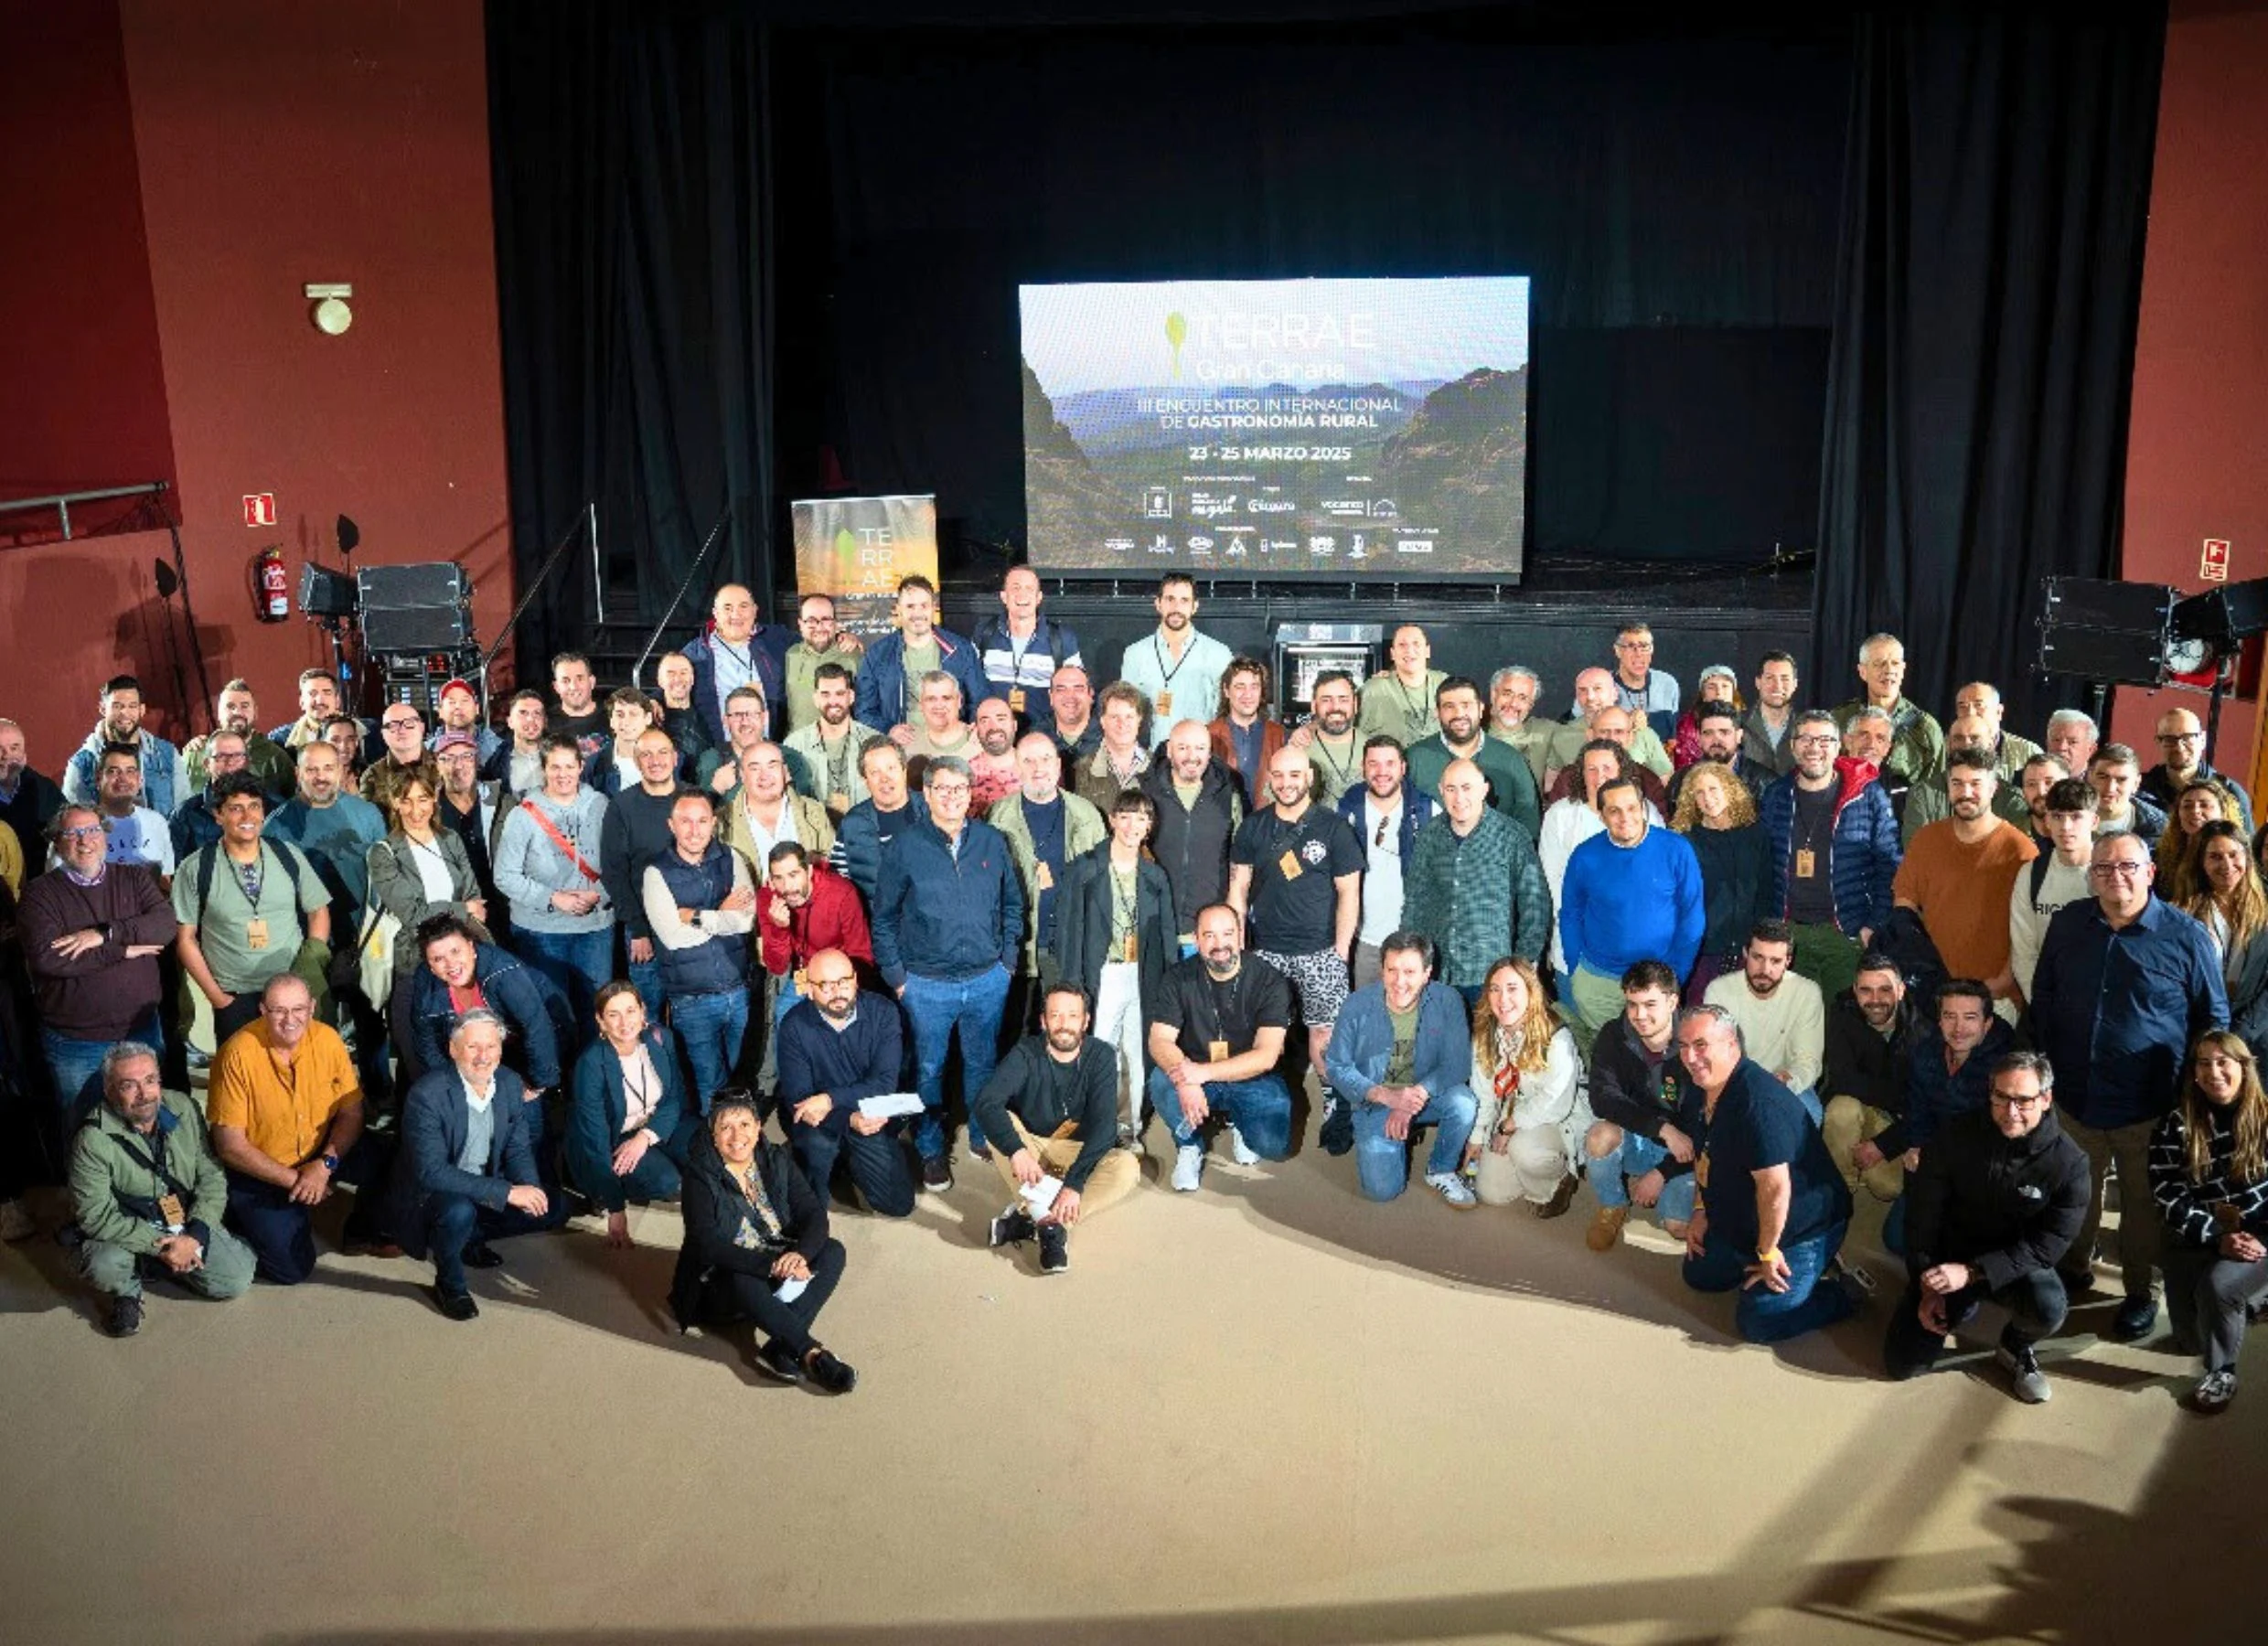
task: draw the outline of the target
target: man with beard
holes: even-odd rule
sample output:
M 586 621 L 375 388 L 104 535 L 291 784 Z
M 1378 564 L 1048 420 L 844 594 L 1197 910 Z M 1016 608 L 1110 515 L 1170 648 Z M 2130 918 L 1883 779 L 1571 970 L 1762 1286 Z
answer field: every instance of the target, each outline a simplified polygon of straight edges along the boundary
M 876 892 L 883 860 L 891 854 L 900 835 L 910 826 L 926 818 L 926 807 L 919 793 L 909 788 L 905 758 L 895 744 L 879 737 L 860 755 L 860 766 L 870 797 L 854 805 L 845 816 L 834 847 L 826 855 L 830 867 L 850 880 L 870 904 Z
M 1782 776 L 1794 766 L 1794 751 L 1788 735 L 1792 704 L 1799 684 L 1794 657 L 1786 651 L 1777 650 L 1766 653 L 1754 678 L 1757 701 L 1742 729 L 1744 757 L 1760 773 Z
M 326 724 L 342 710 L 337 679 L 321 668 L 308 668 L 298 677 L 297 688 L 300 714 L 296 720 L 267 732 L 266 737 L 293 755 L 308 743 L 323 740 Z M 292 785 L 288 780 L 277 793 L 287 792 Z
M 1343 795 L 1333 808 L 1353 831 L 1366 856 L 1362 892 L 1362 914 L 1352 970 L 1352 988 L 1363 988 L 1379 976 L 1380 948 L 1385 937 L 1402 927 L 1409 870 L 1418 835 L 1439 809 L 1432 796 L 1405 782 L 1407 766 L 1399 743 L 1383 732 L 1368 738 L 1364 755 L 1364 786 Z
M 1360 923 L 1360 887 L 1364 857 L 1353 831 L 1336 812 L 1314 803 L 1311 759 L 1305 750 L 1287 747 L 1269 764 L 1268 779 L 1274 804 L 1251 815 L 1238 828 L 1233 843 L 1226 902 L 1250 922 L 1253 951 L 1292 979 L 1309 1033 L 1311 1062 L 1321 1068 L 1340 1009 L 1348 997 L 1353 951 Z
M 1422 626 L 1405 623 L 1394 630 L 1389 646 L 1389 669 L 1374 675 L 1363 684 L 1357 732 L 1366 739 L 1384 732 L 1407 748 L 1432 735 L 1439 726 L 1436 711 L 1437 694 L 1447 676 L 1429 668 L 1430 643 Z
M 1177 1146 L 1171 1187 L 1186 1193 L 1199 1187 L 1205 1151 L 1204 1128 L 1214 1121 L 1225 1121 L 1234 1156 L 1241 1165 L 1283 1157 L 1289 1148 L 1293 1099 L 1278 1070 L 1292 1016 L 1292 995 L 1289 979 L 1266 961 L 1242 955 L 1242 921 L 1226 903 L 1213 903 L 1198 913 L 1195 954 L 1170 970 L 1148 1029 L 1149 1094 L 1152 1107 L 1165 1120 Z
M 1541 682 L 1534 670 L 1516 665 L 1499 668 L 1490 679 L 1489 736 L 1518 751 L 1526 761 L 1539 791 L 1544 780 L 1549 746 L 1558 722 L 1534 715 Z
M 507 746 L 505 737 L 481 721 L 481 697 L 469 679 L 452 679 L 442 687 L 435 701 L 439 724 L 428 745 L 437 752 L 441 739 L 455 732 L 473 739 L 478 764 L 485 766 Z
M 2026 811 L 2022 826 L 2027 828 L 2038 848 L 2044 853 L 2053 850 L 2048 798 L 2055 785 L 2074 775 L 2058 755 L 2044 753 L 2032 756 L 2023 766 L 2019 783 Z M 2091 798 L 2088 808 L 2091 815 L 2096 803 Z
M 863 657 L 863 647 L 859 638 L 840 627 L 833 597 L 820 592 L 805 594 L 799 603 L 797 626 L 800 638 L 786 651 L 784 662 L 787 723 L 791 733 L 810 727 L 819 716 L 817 690 L 818 675 L 825 668 L 840 669 L 851 695 L 845 706 L 846 721 L 855 698 L 855 677 Z
M 173 839 L 167 819 L 142 803 L 142 764 L 136 750 L 130 745 L 115 744 L 103 749 L 97 775 L 98 803 L 107 837 L 106 860 L 112 863 L 131 863 L 148 867 L 158 875 L 162 886 L 169 886 L 176 864 Z
M 1066 783 L 1075 764 L 1092 756 L 1101 741 L 1102 732 L 1094 716 L 1095 694 L 1088 671 L 1080 665 L 1066 663 L 1055 670 L 1047 693 L 1053 716 L 1052 733 L 1062 754 Z
M 1402 926 L 1433 935 L 1439 949 L 1439 979 L 1458 990 L 1469 1007 L 1476 1003 L 1491 967 L 1506 954 L 1540 965 L 1550 935 L 1551 903 L 1543 867 L 1524 829 L 1483 801 L 1486 781 L 1473 762 L 1452 761 L 1440 780 L 1442 812 L 1418 830 L 1410 854 L 1404 861 Z
M 1486 781 L 1489 805 L 1519 824 L 1532 845 L 1541 830 L 1542 797 L 1525 759 L 1508 744 L 1487 737 L 1482 730 L 1480 692 L 1477 684 L 1465 677 L 1446 677 L 1437 689 L 1438 729 L 1435 733 L 1406 746 L 1409 782 L 1415 788 L 1437 796 L 1443 774 L 1454 760 L 1472 763 Z
M 840 662 L 820 663 L 813 674 L 809 689 L 814 711 L 811 720 L 787 735 L 782 746 L 788 754 L 801 756 L 804 778 L 800 787 L 808 796 L 819 802 L 838 826 L 850 808 L 870 796 L 861 768 L 861 755 L 882 733 L 851 719 L 855 698 L 854 675 Z
M 514 798 L 539 791 L 542 785 L 542 744 L 548 721 L 545 700 L 540 693 L 529 689 L 516 692 L 508 704 L 506 721 L 509 744 L 483 767 L 482 776 L 499 782 L 506 793 Z
M 1840 740 L 1833 718 L 1819 711 L 1800 713 L 1789 733 L 1795 746 L 1796 768 L 1767 789 L 1759 805 L 1760 819 L 1771 839 L 1773 884 L 1767 906 L 1792 923 L 1795 969 L 1829 996 L 1851 986 L 1858 956 L 1892 913 L 1892 883 L 1900 856 L 1896 826 L 1888 798 L 1864 762 L 1837 760 Z
M 212 739 L 222 733 L 235 733 L 246 742 L 247 765 L 273 795 L 288 794 L 293 785 L 293 757 L 275 743 L 256 734 L 257 709 L 254 694 L 244 679 L 233 679 L 224 685 L 215 701 L 215 731 L 192 740 L 182 751 L 183 769 L 188 789 L 201 792 L 211 779 L 206 758 Z
M 758 605 L 751 590 L 734 583 L 720 587 L 712 600 L 711 629 L 683 648 L 694 669 L 693 704 L 711 747 L 726 746 L 724 711 L 733 691 L 751 685 L 760 690 L 767 706 L 784 706 L 786 700 L 785 657 L 793 636 L 780 625 L 759 624 Z M 782 729 L 766 722 L 765 735 Z
M 733 795 L 740 783 L 740 763 L 748 751 L 766 743 L 769 711 L 760 688 L 751 685 L 735 688 L 727 699 L 722 714 L 723 740 L 702 752 L 695 764 L 695 782 L 711 794 L 724 797 Z
M 1773 767 L 1756 765 L 1748 750 L 1738 713 L 1728 704 L 1709 702 L 1696 711 L 1695 723 L 1701 748 L 1701 760 L 1721 763 L 1748 786 L 1753 796 L 1779 775 Z M 1688 775 L 1696 768 L 1690 764 L 1677 771 L 1668 785 L 1666 815 L 1674 816 Z
M 974 788 L 972 807 L 979 812 L 989 812 L 994 805 L 1017 791 L 1019 777 L 1018 762 L 1014 752 L 1016 719 L 1004 699 L 993 696 L 979 703 L 973 725 L 975 747 L 965 752 L 970 766 Z
M 1907 795 L 1899 815 L 1902 846 L 1910 853 L 1919 834 L 1929 826 L 1956 815 L 1951 798 L 1950 764 L 1954 753 L 1968 753 L 1983 757 L 1993 780 L 1986 804 L 1991 813 L 2028 836 L 2032 818 L 2020 785 L 2022 766 L 2005 772 L 1995 764 L 1993 732 L 1989 722 L 1979 716 L 1957 717 L 1946 729 L 1946 765 L 1932 776 L 1916 781 Z
M 1987 681 L 1972 681 L 1958 688 L 1953 703 L 1953 720 L 1978 721 L 1984 730 L 1980 745 L 1991 757 L 2004 785 L 2015 785 L 2027 761 L 2043 752 L 2040 745 L 2005 729 L 2006 704 L 1998 689 Z M 1951 747 L 1951 724 L 1946 728 Z
M 1037 1234 L 1041 1273 L 1060 1275 L 1068 1266 L 1067 1242 L 1070 1229 L 1126 1196 L 1140 1180 L 1135 1154 L 1117 1148 L 1118 1058 L 1110 1047 L 1088 1036 L 1089 1013 L 1084 990 L 1075 983 L 1058 983 L 1043 997 L 1042 1033 L 1023 1039 L 1002 1057 L 970 1105 L 975 1122 L 990 1143 L 990 1156 L 1011 1192 L 1011 1203 L 991 1224 L 991 1245 L 1018 1245 Z
M 501 937 L 506 922 L 506 903 L 496 889 L 490 847 L 497 824 L 498 784 L 481 780 L 477 744 L 468 732 L 444 732 L 435 743 L 433 758 L 441 776 L 442 791 L 436 797 L 435 824 L 455 833 L 463 846 L 490 914 L 487 923 L 492 933 Z
M 777 1039 L 778 1096 L 788 1139 L 807 1180 L 818 1195 L 827 1196 L 838 1160 L 846 1156 L 851 1179 L 870 1207 L 877 1215 L 896 1218 L 911 1214 L 917 1194 L 896 1121 L 874 1118 L 860 1111 L 861 1101 L 898 1090 L 904 1059 L 901 1014 L 888 999 L 863 996 L 852 956 L 839 948 L 822 946 L 800 965 L 801 995 L 780 1021 Z
M 1091 802 L 1062 790 L 1059 780 L 1061 765 L 1052 736 L 1033 731 L 1015 746 L 1020 787 L 991 806 L 987 818 L 1008 840 L 1024 894 L 1028 913 L 1023 960 L 1011 992 L 1010 1021 L 1020 1027 L 1031 1021 L 1040 1002 L 1032 991 L 1058 980 L 1055 937 L 1058 891 L 1069 864 L 1104 841 L 1109 831 Z
M 1198 606 L 1193 578 L 1175 572 L 1162 577 L 1153 604 L 1161 624 L 1152 635 L 1128 644 L 1121 657 L 1119 679 L 1141 691 L 1150 710 L 1151 746 L 1163 742 L 1179 720 L 1205 715 L 1217 704 L 1223 678 L 1234 657 L 1229 647 L 1195 628 L 1194 618 Z
M 1878 1202 L 1893 1202 L 1903 1190 L 1906 1096 L 1916 1014 L 1897 964 L 1877 952 L 1862 957 L 1854 985 L 1837 996 L 1828 1008 L 1821 1091 L 1824 1098 L 1822 1129 L 1831 1157 L 1854 1193 L 1863 1182 Z
M 1159 821 L 1150 847 L 1173 890 L 1176 933 L 1188 953 L 1198 912 L 1208 904 L 1225 900 L 1228 889 L 1232 847 L 1246 814 L 1236 775 L 1212 755 L 1209 731 L 1202 722 L 1187 719 L 1172 730 L 1162 762 L 1153 762 L 1138 786 L 1156 805 Z
M 267 838 L 294 844 L 305 850 L 330 895 L 330 913 L 342 940 L 356 941 L 368 893 L 367 860 L 369 847 L 387 837 L 386 823 L 377 807 L 359 796 L 342 791 L 342 765 L 336 751 L 326 744 L 310 744 L 299 752 L 299 792 L 266 820 Z
M 18 721 L 0 718 L 0 820 L 14 831 L 19 842 L 27 845 L 44 833 L 65 800 L 59 785 L 28 766 L 28 743 Z
M 908 724 L 921 719 L 920 684 L 925 675 L 942 671 L 958 686 L 958 704 L 972 704 L 988 690 L 978 651 L 972 641 L 936 625 L 936 590 L 927 578 L 913 574 L 901 580 L 896 593 L 896 630 L 873 641 L 858 672 L 856 719 L 884 732 L 902 747 L 908 747 Z
M 774 1020 L 776 1027 L 808 992 L 808 970 L 821 949 L 838 949 L 872 973 L 873 959 L 870 930 L 863 905 L 852 885 L 797 843 L 784 842 L 772 849 L 765 879 L 757 890 L 755 930 L 761 963 L 774 985 Z
M 1362 785 L 1364 741 L 1356 732 L 1357 699 L 1352 676 L 1334 669 L 1319 676 L 1312 688 L 1311 721 L 1289 733 L 1288 743 L 1309 749 L 1318 780 L 1318 800 L 1335 807 L 1345 793 Z
M 186 791 L 179 752 L 170 743 L 143 730 L 144 705 L 137 679 L 121 675 L 106 683 L 100 699 L 100 717 L 97 726 L 68 763 L 60 784 L 66 797 L 81 804 L 98 803 L 100 765 L 105 748 L 122 744 L 132 750 L 141 768 L 145 802 L 163 818 L 169 816 Z
M 1705 1003 L 1725 1010 L 1740 1029 L 1745 1053 L 1792 1092 L 1817 1124 L 1824 1111 L 1817 1090 L 1824 1061 L 1825 1021 L 1824 999 L 1816 984 L 1790 973 L 1793 938 L 1786 922 L 1774 919 L 1760 922 L 1751 931 L 1742 952 L 1742 969 L 1715 978 L 1705 992 Z
M 1944 777 L 1952 815 L 1925 827 L 1912 837 L 1893 883 L 1895 905 L 1917 913 L 1950 976 L 1982 978 L 1996 999 L 2011 1001 L 2010 1015 L 2020 1003 L 2010 966 L 2010 900 L 2015 881 L 2038 852 L 2027 831 L 1993 814 L 1990 803 L 2000 780 L 1986 753 L 1964 746 L 1950 753 Z
M 547 716 L 546 733 L 569 735 L 575 739 L 580 757 L 586 762 L 606 745 L 609 736 L 607 715 L 595 700 L 596 679 L 586 657 L 578 652 L 561 652 L 551 661 L 551 682 L 559 707 Z

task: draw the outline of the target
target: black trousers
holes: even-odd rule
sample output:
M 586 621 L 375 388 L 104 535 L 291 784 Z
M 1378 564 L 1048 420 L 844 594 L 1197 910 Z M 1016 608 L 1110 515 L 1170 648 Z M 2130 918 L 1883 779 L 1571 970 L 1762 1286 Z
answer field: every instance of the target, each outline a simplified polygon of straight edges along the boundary
M 702 1316 L 708 1323 L 722 1324 L 751 1319 L 768 1342 L 780 1342 L 799 1361 L 818 1343 L 810 1329 L 843 1276 L 847 1254 L 840 1242 L 829 1238 L 810 1265 L 812 1280 L 792 1302 L 783 1302 L 774 1294 L 776 1281 L 722 1269 L 711 1274 L 702 1299 Z
M 2029 1272 L 2000 1288 L 1988 1288 L 1977 1282 L 1944 1299 L 1949 1329 L 1967 1323 L 1988 1300 L 2004 1305 L 2012 1312 L 2001 1341 L 2012 1349 L 2025 1349 L 2059 1330 L 2068 1312 L 2068 1297 L 2063 1281 L 2052 1267 Z M 1928 1331 L 1917 1314 L 1922 1292 L 1918 1280 L 1910 1281 L 1889 1322 L 1883 1347 L 1886 1369 L 1891 1379 L 1903 1380 L 1931 1369 L 1945 1347 L 1948 1339 Z

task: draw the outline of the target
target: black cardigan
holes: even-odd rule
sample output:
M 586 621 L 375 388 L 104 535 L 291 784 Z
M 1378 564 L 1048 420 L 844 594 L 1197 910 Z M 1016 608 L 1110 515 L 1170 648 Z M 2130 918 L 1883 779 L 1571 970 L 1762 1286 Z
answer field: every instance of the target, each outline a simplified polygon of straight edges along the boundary
M 768 1282 L 775 1261 L 791 1248 L 815 1263 L 829 1238 L 829 1213 L 824 1199 L 813 1192 L 786 1147 L 759 1138 L 756 1156 L 760 1178 L 784 1228 L 779 1241 L 748 1247 L 736 1241 L 744 1217 L 754 1225 L 748 1204 L 704 1128 L 697 1131 L 681 1190 L 684 1238 L 671 1288 L 670 1304 L 681 1323 L 698 1320 L 702 1292 L 712 1277 L 735 1272 Z

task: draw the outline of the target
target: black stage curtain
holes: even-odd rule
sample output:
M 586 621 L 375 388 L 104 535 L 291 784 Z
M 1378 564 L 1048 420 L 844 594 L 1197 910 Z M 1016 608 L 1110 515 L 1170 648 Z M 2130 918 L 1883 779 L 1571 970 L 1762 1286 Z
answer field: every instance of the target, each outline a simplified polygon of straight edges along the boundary
M 2037 728 L 2053 689 L 2032 674 L 2038 581 L 2045 575 L 2115 576 L 2133 359 L 2164 35 L 2164 6 L 1991 8 L 1963 5 L 1864 16 L 1857 25 L 1821 508 L 1812 678 L 1824 701 L 1850 694 L 1858 643 L 1878 629 L 1902 635 L 1910 661 L 1907 694 L 1942 713 L 1963 680 L 1991 673 L 2009 698 L 2009 723 Z
M 511 499 L 521 589 L 592 497 L 622 620 L 658 622 L 720 516 L 728 526 L 689 600 L 698 615 L 712 585 L 734 577 L 762 591 L 773 586 L 772 229 L 768 213 L 767 30 L 750 7 L 691 8 L 493 0 L 488 12 L 492 140 Z M 599 617 L 588 550 L 578 546 L 537 596 L 519 629 L 523 656 L 584 645 Z

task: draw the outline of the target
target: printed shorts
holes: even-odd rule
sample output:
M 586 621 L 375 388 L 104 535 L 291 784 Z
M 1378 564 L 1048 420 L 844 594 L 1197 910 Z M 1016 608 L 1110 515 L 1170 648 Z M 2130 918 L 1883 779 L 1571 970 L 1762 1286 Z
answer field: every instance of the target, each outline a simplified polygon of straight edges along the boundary
M 1330 1029 L 1350 993 L 1348 965 L 1344 958 L 1330 949 L 1298 955 L 1287 955 L 1262 949 L 1254 952 L 1285 974 L 1292 983 L 1299 999 L 1303 1021 L 1309 1029 Z

